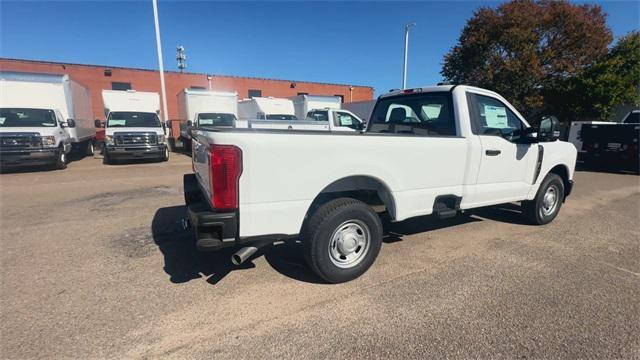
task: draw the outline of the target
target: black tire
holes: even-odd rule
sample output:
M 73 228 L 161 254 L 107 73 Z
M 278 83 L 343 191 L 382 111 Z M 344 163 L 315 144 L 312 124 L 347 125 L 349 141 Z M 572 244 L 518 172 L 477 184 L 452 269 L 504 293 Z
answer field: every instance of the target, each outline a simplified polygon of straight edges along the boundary
M 169 149 L 170 152 L 175 152 L 176 150 L 175 141 L 176 140 L 171 137 L 170 136 L 167 140 L 167 145 Z
M 56 159 L 54 165 L 55 169 L 62 170 L 62 169 L 66 169 L 67 165 L 67 155 L 64 150 L 63 148 L 60 148 L 58 152 L 56 154 Z
M 308 219 L 302 230 L 301 239 L 304 250 L 305 259 L 312 271 L 324 280 L 330 283 L 341 283 L 355 279 L 365 273 L 374 262 L 380 250 L 382 242 L 383 230 L 379 216 L 375 213 L 371 207 L 361 201 L 349 198 L 340 198 L 328 202 L 320 206 Z M 347 261 L 347 256 L 339 259 L 330 253 L 340 252 L 340 247 L 334 239 L 341 233 L 345 234 L 346 229 L 352 231 L 345 236 L 351 236 L 348 244 L 344 246 L 354 249 L 349 256 L 353 254 L 357 261 L 352 264 L 343 263 L 340 267 L 336 262 Z M 357 240 L 352 235 L 364 236 L 369 238 L 365 245 L 361 246 L 356 244 Z
M 553 221 L 559 212 L 564 200 L 564 184 L 561 177 L 555 174 L 549 173 L 542 182 L 534 199 L 529 201 L 523 201 L 522 204 L 523 214 L 530 223 L 536 225 L 543 225 Z M 555 202 L 554 207 L 549 206 L 549 201 L 545 202 L 545 197 L 550 192 L 554 192 Z M 549 190 L 553 187 L 553 191 Z
M 169 160 L 169 153 L 170 151 L 168 146 L 165 146 L 165 151 L 163 157 L 162 156 L 161 161 L 165 162 Z
M 85 145 L 85 156 L 89 157 L 93 157 L 94 155 L 95 147 L 94 149 L 94 144 L 93 140 L 88 140 Z
M 104 152 L 103 157 L 103 164 L 107 165 L 111 165 L 114 163 L 107 150 L 105 149 L 102 151 Z

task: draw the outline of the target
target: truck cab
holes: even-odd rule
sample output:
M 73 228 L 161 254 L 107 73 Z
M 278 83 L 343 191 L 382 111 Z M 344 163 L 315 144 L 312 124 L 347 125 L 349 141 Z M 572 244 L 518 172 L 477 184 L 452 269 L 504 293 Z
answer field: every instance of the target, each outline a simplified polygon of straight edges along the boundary
M 166 143 L 166 130 L 159 118 L 159 97 L 157 93 L 136 92 L 132 90 L 122 91 L 103 90 L 102 95 L 105 107 L 106 120 L 105 127 L 104 164 L 111 164 L 118 160 L 131 159 L 157 159 L 166 162 L 169 158 L 169 150 Z M 95 126 L 101 126 L 98 120 Z

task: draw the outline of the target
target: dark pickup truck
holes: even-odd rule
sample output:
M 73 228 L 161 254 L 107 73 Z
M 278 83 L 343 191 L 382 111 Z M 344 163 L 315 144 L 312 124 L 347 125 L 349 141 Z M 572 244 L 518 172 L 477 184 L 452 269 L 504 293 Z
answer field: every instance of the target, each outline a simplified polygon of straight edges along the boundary
M 640 168 L 640 151 L 639 147 L 640 137 L 640 112 L 634 111 L 625 118 L 622 123 L 602 124 L 583 124 L 581 131 L 581 139 L 583 143 L 583 149 L 587 151 L 584 157 L 584 163 L 588 166 L 631 171 L 638 173 Z

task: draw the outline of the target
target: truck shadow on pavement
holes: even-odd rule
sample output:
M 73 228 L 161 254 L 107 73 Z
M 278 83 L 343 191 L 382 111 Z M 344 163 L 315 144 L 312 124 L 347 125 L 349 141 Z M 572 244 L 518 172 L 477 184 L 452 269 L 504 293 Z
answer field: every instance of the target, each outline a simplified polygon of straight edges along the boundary
M 183 283 L 196 279 L 207 278 L 207 282 L 213 285 L 217 284 L 232 271 L 255 269 L 254 259 L 264 256 L 267 263 L 280 274 L 299 281 L 318 284 L 326 283 L 310 271 L 304 260 L 302 245 L 298 239 L 279 241 L 258 251 L 248 260 L 239 266 L 233 265 L 230 257 L 239 248 L 232 247 L 213 252 L 201 252 L 196 249 L 194 233 L 181 229 L 180 220 L 186 216 L 186 206 L 173 206 L 158 209 L 153 219 L 151 228 L 154 241 L 164 257 L 164 270 L 170 277 L 171 283 Z M 401 242 L 407 236 L 439 229 L 459 226 L 469 223 L 488 220 L 518 224 L 526 224 L 521 214 L 520 207 L 514 204 L 503 205 L 478 209 L 447 219 L 439 219 L 434 216 L 423 216 L 396 223 L 386 223 L 383 243 L 390 244 Z

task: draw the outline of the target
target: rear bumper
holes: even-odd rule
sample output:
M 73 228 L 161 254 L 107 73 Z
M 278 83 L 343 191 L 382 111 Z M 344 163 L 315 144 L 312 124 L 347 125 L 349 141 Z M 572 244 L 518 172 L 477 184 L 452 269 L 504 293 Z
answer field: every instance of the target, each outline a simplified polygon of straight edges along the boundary
M 124 147 L 106 146 L 105 149 L 106 152 L 109 157 L 119 159 L 126 159 L 124 158 L 133 159 L 155 158 L 164 157 L 166 144 L 164 144 L 145 147 Z
M 187 210 L 190 223 L 195 232 L 197 248 L 202 251 L 214 251 L 222 248 L 236 245 L 238 233 L 238 212 L 218 212 L 211 208 L 211 207 L 202 194 L 194 174 L 186 174 L 183 179 L 185 202 L 187 206 Z
M 53 163 L 56 159 L 60 149 L 56 148 L 51 149 L 34 149 L 22 151 L 6 151 L 0 152 L 0 164 L 3 166 L 41 165 Z

